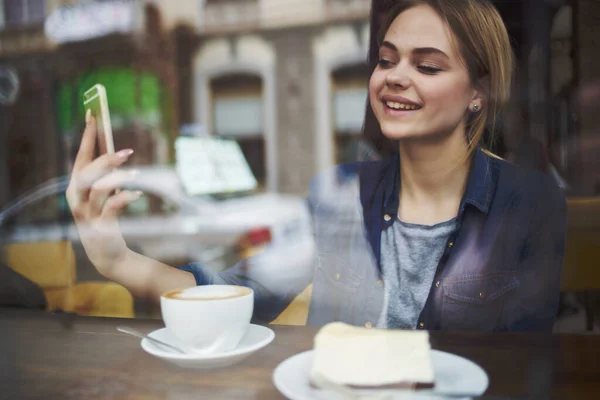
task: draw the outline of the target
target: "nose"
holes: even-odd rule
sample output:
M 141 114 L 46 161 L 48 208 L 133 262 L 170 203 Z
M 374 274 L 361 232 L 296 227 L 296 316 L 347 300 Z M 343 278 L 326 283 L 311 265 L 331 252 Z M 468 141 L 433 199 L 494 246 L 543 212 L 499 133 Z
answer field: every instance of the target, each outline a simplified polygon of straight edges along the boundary
M 410 86 L 412 82 L 407 70 L 403 63 L 400 63 L 390 70 L 386 77 L 386 83 L 389 87 L 406 89 Z

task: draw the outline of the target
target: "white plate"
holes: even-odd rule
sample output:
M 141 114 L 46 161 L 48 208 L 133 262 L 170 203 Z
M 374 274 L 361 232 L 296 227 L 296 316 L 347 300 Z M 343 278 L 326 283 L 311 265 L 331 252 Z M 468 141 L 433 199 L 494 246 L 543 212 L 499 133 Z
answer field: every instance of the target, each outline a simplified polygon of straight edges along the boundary
M 390 400 L 403 399 L 440 399 L 446 396 L 468 398 L 482 395 L 488 387 L 489 381 L 488 377 L 484 370 L 476 364 L 464 358 L 448 353 L 432 350 L 431 356 L 435 377 L 435 388 L 430 390 L 425 389 L 416 391 L 401 390 L 395 391 Z M 274 384 L 281 393 L 292 400 L 335 400 L 342 398 L 336 394 L 317 389 L 313 389 L 310 385 L 309 378 L 313 357 L 313 350 L 301 353 L 284 360 L 275 370 L 273 376 Z M 377 394 L 375 390 L 356 390 L 356 392 L 367 396 Z
M 263 326 L 251 324 L 248 329 L 247 333 L 236 348 L 231 351 L 207 355 L 187 354 L 181 354 L 165 350 L 161 347 L 146 339 L 142 339 L 141 346 L 147 353 L 182 367 L 189 368 L 216 368 L 232 365 L 241 361 L 250 355 L 271 343 L 275 336 L 274 332 L 270 329 Z M 166 327 L 152 332 L 147 336 L 175 345 L 179 344 L 177 339 L 173 337 Z

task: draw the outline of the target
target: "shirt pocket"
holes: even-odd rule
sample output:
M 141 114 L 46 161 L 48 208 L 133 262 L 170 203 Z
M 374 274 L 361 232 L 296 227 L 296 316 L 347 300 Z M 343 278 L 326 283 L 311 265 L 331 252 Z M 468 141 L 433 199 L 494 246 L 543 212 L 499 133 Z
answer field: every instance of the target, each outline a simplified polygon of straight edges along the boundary
M 501 330 L 501 319 L 504 302 L 520 285 L 519 281 L 515 275 L 470 275 L 445 282 L 444 286 L 441 322 L 441 330 L 459 330 L 488 331 Z
M 337 255 L 331 254 L 325 255 L 321 254 L 318 258 L 313 283 L 313 290 L 310 310 L 311 314 L 310 323 L 319 326 L 332 321 L 339 321 L 353 324 L 357 313 L 360 313 L 361 304 L 365 303 L 361 291 L 364 278 L 364 274 L 360 275 L 352 269 L 348 261 L 341 260 Z
M 346 259 L 335 254 L 319 254 L 317 262 L 317 271 L 325 282 L 327 286 L 341 290 L 345 292 L 356 292 L 360 286 L 364 278 L 364 271 L 352 265 L 352 261 Z

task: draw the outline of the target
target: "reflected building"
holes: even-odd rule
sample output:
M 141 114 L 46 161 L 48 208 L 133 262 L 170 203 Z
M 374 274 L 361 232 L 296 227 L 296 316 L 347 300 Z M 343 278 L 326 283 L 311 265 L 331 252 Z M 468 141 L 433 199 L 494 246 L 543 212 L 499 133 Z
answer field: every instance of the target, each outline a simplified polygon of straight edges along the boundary
M 37 1 L 0 1 L 2 12 L 0 23 L 0 70 L 15 70 L 18 76 L 19 92 L 14 101 L 0 104 L 0 117 L 3 133 L 0 146 L 5 153 L 0 163 L 0 205 L 17 197 L 35 186 L 56 176 L 70 173 L 84 125 L 83 92 L 97 82 L 107 86 L 116 148 L 130 147 L 137 150 L 132 163 L 142 165 L 167 163 L 172 156 L 174 139 L 178 136 L 177 97 L 177 81 L 174 62 L 174 47 L 171 33 L 162 24 L 160 11 L 153 3 L 136 1 L 112 1 L 104 2 L 47 0 Z
M 390 0 L 162 0 L 132 1 L 0 0 L 0 70 L 17 70 L 21 87 L 15 103 L 0 103 L 1 150 L 0 175 L 0 205 L 49 178 L 71 171 L 73 149 L 83 124 L 83 113 L 78 102 L 79 90 L 98 76 L 118 84 L 122 91 L 111 103 L 111 110 L 123 128 L 122 145 L 138 149 L 139 164 L 175 162 L 174 141 L 183 125 L 194 124 L 204 133 L 238 141 L 263 190 L 304 195 L 314 174 L 338 163 L 374 156 L 363 148 L 360 136 L 367 97 L 368 64 L 371 6 L 377 19 Z M 518 60 L 515 94 L 503 122 L 497 151 L 502 155 L 512 135 L 526 133 L 544 143 L 556 168 L 578 194 L 590 195 L 600 191 L 600 177 L 597 104 L 600 66 L 596 55 L 597 35 L 596 23 L 600 18 L 600 3 L 594 0 L 494 0 L 508 26 Z M 128 31 L 117 31 L 59 45 L 45 35 L 43 21 L 58 9 L 70 5 L 88 5 L 122 3 L 134 8 L 136 17 Z
M 368 25 L 371 7 L 377 19 L 393 0 L 239 0 L 217 1 L 181 2 L 179 13 L 197 37 L 197 48 L 191 52 L 185 83 L 180 86 L 181 121 L 201 124 L 210 134 L 234 138 L 241 143 L 248 142 L 244 150 L 255 171 L 266 171 L 260 178 L 267 190 L 304 194 L 311 176 L 337 163 L 356 160 L 361 154 L 360 132 L 362 128 L 367 83 L 370 69 L 366 62 L 369 35 L 375 34 Z M 491 146 L 501 155 L 507 155 L 512 141 L 524 135 L 531 136 L 542 144 L 557 172 L 570 184 L 571 194 L 590 195 L 600 190 L 600 169 L 597 163 L 600 145 L 592 139 L 599 126 L 593 106 L 598 100 L 583 103 L 580 96 L 594 96 L 593 83 L 597 82 L 598 60 L 590 55 L 595 54 L 595 23 L 600 17 L 598 3 L 593 0 L 494 0 L 505 22 L 518 60 L 512 100 L 497 132 L 499 137 Z M 225 127 L 224 115 L 231 115 L 242 128 Z M 226 102 L 223 97 L 223 86 L 230 82 Z M 171 16 L 178 13 L 171 7 Z
M 366 99 L 368 27 L 370 1 L 316 0 L 297 1 L 251 0 L 208 1 L 203 1 L 195 27 L 199 40 L 192 62 L 191 87 L 186 100 L 182 100 L 182 119 L 201 125 L 211 134 L 234 139 L 239 142 L 253 171 L 266 190 L 300 194 L 305 193 L 314 174 L 350 157 L 361 130 Z

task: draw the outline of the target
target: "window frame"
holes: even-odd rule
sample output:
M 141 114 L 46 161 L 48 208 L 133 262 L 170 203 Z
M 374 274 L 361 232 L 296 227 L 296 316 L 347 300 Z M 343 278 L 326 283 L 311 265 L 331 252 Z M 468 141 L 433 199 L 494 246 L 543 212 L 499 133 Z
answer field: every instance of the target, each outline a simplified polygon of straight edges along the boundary
M 43 23 L 47 13 L 47 7 L 46 0 L 40 0 L 42 3 L 43 13 L 43 17 L 40 19 L 32 20 L 31 13 L 31 2 L 35 0 L 19 0 L 21 5 L 22 10 L 22 16 L 21 20 L 8 22 L 6 18 L 6 0 L 0 0 L 0 29 L 8 28 L 13 27 L 21 27 L 28 26 L 39 23 Z
M 4 29 L 5 25 L 4 8 L 4 0 L 0 0 L 0 30 Z

